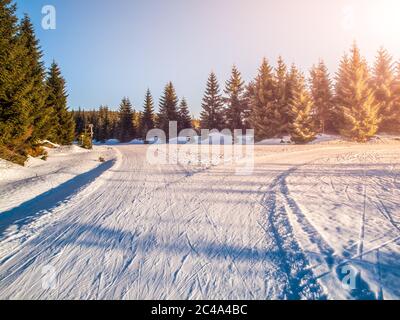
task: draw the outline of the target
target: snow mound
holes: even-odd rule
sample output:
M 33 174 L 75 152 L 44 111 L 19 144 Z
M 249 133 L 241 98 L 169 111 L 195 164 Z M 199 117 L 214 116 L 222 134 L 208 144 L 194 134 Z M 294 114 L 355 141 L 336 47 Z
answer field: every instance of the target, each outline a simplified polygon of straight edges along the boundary
M 48 140 L 42 140 L 41 143 L 45 145 L 49 145 L 53 147 L 53 148 L 57 148 L 61 146 L 58 144 L 56 144 Z
M 266 139 L 261 141 L 255 144 L 260 145 L 281 145 L 292 144 L 290 136 L 285 136 L 282 138 L 276 138 Z
M 106 140 L 105 144 L 108 145 L 116 145 L 120 143 L 121 142 L 117 139 L 110 139 Z
M 375 144 L 393 144 L 400 143 L 400 136 L 398 135 L 380 134 L 371 139 L 370 143 Z
M 138 145 L 143 145 L 144 143 L 144 141 L 139 139 L 133 139 L 133 140 L 129 142 L 129 144 Z
M 333 143 L 336 142 L 336 143 L 341 142 L 343 142 L 343 139 L 338 135 L 325 134 L 321 134 L 317 135 L 316 139 L 309 144 Z

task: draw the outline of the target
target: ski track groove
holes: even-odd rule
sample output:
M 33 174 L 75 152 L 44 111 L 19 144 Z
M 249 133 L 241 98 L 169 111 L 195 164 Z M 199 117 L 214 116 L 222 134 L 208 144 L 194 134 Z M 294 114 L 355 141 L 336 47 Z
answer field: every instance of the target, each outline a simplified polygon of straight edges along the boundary
M 130 180 L 115 182 L 115 206 L 109 205 L 106 211 L 96 215 L 65 217 L 66 225 L 58 225 L 56 221 L 48 225 L 56 231 L 43 237 L 37 236 L 24 243 L 33 246 L 33 254 L 15 268 L 9 268 L 5 273 L 1 267 L 11 259 L 18 256 L 18 252 L 12 252 L 0 261 L 0 293 L 4 288 L 6 283 L 10 284 L 27 270 L 34 268 L 35 262 L 60 260 L 65 251 L 73 250 L 73 245 L 67 242 L 68 237 L 95 244 L 97 237 L 102 240 L 111 236 L 111 241 L 105 245 L 104 252 L 110 252 L 119 247 L 123 248 L 122 263 L 114 258 L 107 261 L 105 254 L 94 265 L 90 258 L 86 259 L 87 270 L 77 278 L 82 280 L 90 274 L 95 274 L 91 284 L 93 293 L 84 297 L 100 299 L 120 296 L 124 299 L 130 298 L 132 292 L 137 299 L 161 292 L 162 282 L 155 282 L 153 288 L 143 280 L 152 275 L 151 271 L 167 261 L 153 255 L 150 259 L 146 257 L 149 252 L 166 241 L 173 241 L 186 244 L 188 252 L 177 250 L 170 255 L 181 254 L 179 264 L 172 266 L 171 286 L 161 298 L 196 298 L 199 293 L 201 297 L 208 297 L 206 288 L 223 284 L 220 278 L 211 283 L 210 274 L 215 266 L 214 256 L 206 256 L 196 249 L 196 240 L 192 240 L 190 235 L 200 235 L 192 221 L 199 218 L 200 211 L 212 231 L 214 242 L 219 248 L 224 248 L 225 238 L 218 236 L 225 230 L 213 220 L 213 215 L 202 201 L 204 197 L 193 195 L 189 196 L 181 191 L 186 182 L 208 173 L 215 166 L 210 166 L 191 172 L 181 165 L 169 167 L 175 176 L 169 182 L 164 175 L 162 182 L 148 181 L 146 176 L 140 188 L 133 189 Z M 378 204 L 367 193 L 366 177 L 364 180 L 364 211 L 360 236 L 360 247 L 357 255 L 347 260 L 337 257 L 333 249 L 308 219 L 306 214 L 290 193 L 287 177 L 318 160 L 298 165 L 272 176 L 269 185 L 259 186 L 257 190 L 263 194 L 260 204 L 259 218 L 255 220 L 265 236 L 252 235 L 247 243 L 257 247 L 262 242 L 266 253 L 261 262 L 265 273 L 267 298 L 294 299 L 326 299 L 327 295 L 319 283 L 319 278 L 315 276 L 304 251 L 295 236 L 288 211 L 294 216 L 299 225 L 312 243 L 316 244 L 326 264 L 340 278 L 337 272 L 338 268 L 364 255 L 376 251 L 377 265 L 381 282 L 381 271 L 379 250 L 388 245 L 399 241 L 400 236 L 364 252 L 363 246 L 366 223 L 366 209 L 367 201 L 373 203 L 378 209 L 381 215 L 400 231 L 389 210 L 380 199 Z M 234 269 L 247 293 L 253 300 L 258 297 L 249 284 L 238 263 L 246 247 L 243 245 L 235 251 L 233 245 L 216 258 L 224 257 L 224 261 L 231 272 L 222 273 L 223 281 L 229 281 Z M 106 197 L 109 190 L 98 189 L 104 184 L 98 184 L 96 188 L 88 193 L 78 202 L 73 196 L 61 205 L 66 209 L 79 208 L 78 212 L 91 212 L 92 205 Z M 160 191 L 165 199 L 152 203 L 152 210 L 158 218 L 154 221 L 135 225 L 135 229 L 128 234 L 120 235 L 119 243 L 114 241 L 118 235 L 119 227 L 124 225 L 124 220 L 132 213 L 139 222 L 148 212 L 146 205 Z M 123 163 L 136 169 L 129 173 L 134 179 L 144 174 L 144 167 L 131 166 L 137 159 L 132 160 L 125 154 L 118 150 L 123 156 L 111 170 L 115 171 L 113 177 L 124 174 L 116 172 Z M 164 221 L 164 217 L 177 221 L 170 229 L 165 239 L 146 238 L 146 235 L 157 234 Z M 104 224 L 113 218 L 117 223 L 110 229 L 101 229 L 99 235 L 87 234 L 82 225 L 90 225 L 93 231 Z M 349 161 L 362 159 L 376 161 L 376 154 L 350 154 L 340 156 Z M 85 287 L 77 294 L 73 287 L 67 287 L 61 296 L 84 296 Z M 124 206 L 124 189 L 134 190 L 130 207 Z M 219 183 L 209 185 L 211 195 L 214 191 L 214 185 L 224 185 L 228 175 L 224 173 L 219 178 Z M 321 182 L 329 185 L 334 193 L 341 193 L 332 178 L 327 182 L 321 178 Z M 186 212 L 174 212 L 181 202 L 187 203 Z M 189 273 L 182 271 L 188 260 L 194 261 Z M 364 284 L 362 295 L 357 298 L 371 295 L 368 285 Z M 73 266 L 75 261 L 63 261 L 61 270 Z M 247 262 L 250 268 L 256 264 L 253 253 Z M 229 185 L 229 180 L 226 184 L 228 194 L 235 192 L 234 186 Z M 240 208 L 239 204 L 229 202 L 233 211 Z M 347 186 L 344 191 L 349 201 L 352 199 Z M 78 255 L 85 256 L 84 249 L 81 243 Z M 163 265 L 162 273 L 166 276 L 170 269 Z M 138 266 L 134 274 L 129 275 L 136 261 Z M 109 264 L 111 268 L 103 270 L 98 266 Z M 156 166 L 158 173 L 163 175 L 163 168 Z M 396 184 L 397 174 L 391 183 Z M 41 292 L 39 297 L 45 297 L 45 293 Z M 123 284 L 128 276 L 130 281 Z M 309 188 L 318 186 L 318 182 Z M 61 297 L 58 290 L 56 296 Z

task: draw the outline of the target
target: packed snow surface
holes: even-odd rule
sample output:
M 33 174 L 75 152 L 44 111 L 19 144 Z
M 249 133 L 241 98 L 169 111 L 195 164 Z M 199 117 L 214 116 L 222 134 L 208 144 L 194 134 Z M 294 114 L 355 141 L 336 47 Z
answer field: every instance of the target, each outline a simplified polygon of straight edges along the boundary
M 0 161 L 0 299 L 314 299 L 400 299 L 400 142 L 383 140 L 371 144 L 327 143 L 304 146 L 282 145 L 263 145 L 255 147 L 255 167 L 251 175 L 235 175 L 237 164 L 212 165 L 201 161 L 178 164 L 150 164 L 145 157 L 149 146 L 133 145 L 119 145 L 97 147 L 91 152 L 74 149 L 56 149 L 46 163 L 34 163 L 32 167 L 20 168 Z M 99 163 L 99 156 L 105 157 L 106 162 Z

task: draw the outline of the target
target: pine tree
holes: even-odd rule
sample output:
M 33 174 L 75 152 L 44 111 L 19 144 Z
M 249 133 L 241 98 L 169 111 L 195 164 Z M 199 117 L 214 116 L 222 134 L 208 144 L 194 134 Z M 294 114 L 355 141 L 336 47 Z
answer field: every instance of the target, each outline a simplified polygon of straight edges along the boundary
M 49 136 L 52 141 L 63 145 L 67 145 L 72 143 L 74 139 L 75 128 L 75 124 L 72 113 L 68 111 L 67 102 L 66 83 L 57 64 L 53 62 L 48 73 L 46 84 L 46 88 L 48 96 L 46 100 L 46 109 L 54 115 L 50 121 L 52 130 Z
M 292 68 L 291 77 L 291 97 L 289 101 L 289 115 L 291 119 L 289 126 L 289 131 L 291 138 L 291 140 L 297 144 L 304 144 L 313 141 L 315 138 L 317 133 L 315 129 L 315 123 L 313 115 L 313 111 L 314 107 L 313 102 L 308 92 L 307 93 L 304 77 L 300 73 Z
M 29 110 L 33 128 L 31 138 L 31 144 L 36 144 L 39 140 L 48 138 L 48 132 L 52 129 L 47 126 L 52 115 L 45 107 L 45 102 L 47 98 L 45 84 L 45 69 L 42 60 L 42 53 L 40 47 L 39 42 L 36 38 L 32 23 L 26 14 L 22 20 L 19 35 L 21 43 L 25 49 L 26 55 L 24 58 L 25 70 L 25 79 L 28 89 L 27 95 L 29 98 Z
M 323 133 L 327 132 L 331 132 L 334 130 L 333 119 L 333 102 L 332 83 L 325 63 L 321 60 L 317 66 L 313 66 L 310 73 L 310 83 L 311 93 L 315 109 L 316 114 L 315 115 L 317 121 L 317 125 L 318 131 Z
M 250 120 L 251 118 L 251 124 L 255 131 L 255 135 L 257 140 L 274 137 L 277 133 L 277 127 L 275 121 L 275 110 L 274 108 L 276 100 L 275 101 L 276 84 L 274 79 L 273 70 L 266 59 L 264 58 L 261 66 L 259 69 L 259 73 L 252 86 L 249 86 L 249 90 L 251 97 L 251 104 L 252 110 Z
M 120 105 L 119 114 L 118 135 L 118 139 L 123 143 L 129 142 L 134 139 L 135 135 L 135 132 L 133 122 L 133 108 L 131 103 L 129 99 L 125 97 L 124 97 Z
M 244 81 L 242 79 L 241 75 L 236 66 L 233 66 L 230 80 L 227 81 L 225 91 L 226 97 L 224 101 L 226 105 L 225 114 L 225 118 L 228 128 L 232 130 L 245 128 L 245 116 L 247 108 L 247 100 L 244 95 L 245 91 Z
M 380 115 L 382 119 L 382 122 L 380 126 L 380 131 L 385 132 L 394 132 L 398 124 L 396 123 L 395 106 L 395 90 L 396 84 L 394 70 L 394 66 L 392 58 L 385 49 L 381 48 L 378 52 L 377 58 L 375 63 L 373 77 L 371 82 L 375 93 L 375 98 L 380 107 Z
M 133 110 L 133 117 L 132 115 L 133 121 L 134 133 L 134 138 L 136 139 L 140 138 L 140 135 L 139 130 L 141 126 L 141 119 L 142 115 L 140 111 Z
M 191 129 L 192 127 L 192 120 L 186 99 L 183 97 L 181 100 L 179 107 L 178 114 L 178 133 L 182 130 L 187 129 Z
M 287 76 L 285 90 L 285 95 L 286 107 L 285 105 L 286 112 L 285 117 L 285 121 L 283 124 L 283 132 L 286 133 L 290 133 L 290 125 L 294 120 L 293 116 L 293 112 L 291 112 L 291 103 L 294 98 L 296 93 L 297 87 L 299 84 L 299 80 L 302 76 L 302 75 L 299 70 L 294 63 L 293 63 Z
M 400 133 L 400 63 L 398 63 L 397 66 L 397 70 L 394 83 L 393 90 L 393 101 L 394 99 L 392 112 L 393 114 L 393 132 L 398 133 Z
M 365 142 L 376 134 L 380 122 L 379 111 L 379 105 L 375 100 L 374 93 L 370 86 L 370 77 L 366 61 L 361 56 L 359 50 L 354 43 L 351 53 L 350 60 L 345 56 L 342 61 L 337 75 L 336 98 L 337 105 L 340 115 L 341 124 L 339 128 L 340 132 L 344 137 L 360 142 Z
M 277 66 L 275 70 L 275 81 L 276 85 L 275 94 L 275 102 L 273 106 L 273 116 L 271 120 L 275 132 L 276 130 L 276 135 L 282 137 L 283 135 L 288 133 L 289 116 L 288 103 L 287 90 L 288 74 L 287 67 L 281 56 L 278 59 Z
M 108 139 L 109 135 L 110 125 L 109 110 L 107 106 L 102 106 L 98 109 L 100 110 L 94 114 L 97 114 L 97 121 L 93 121 L 94 127 L 95 138 L 97 141 L 104 142 Z
M 178 121 L 178 112 L 177 108 L 178 104 L 178 99 L 172 82 L 170 82 L 166 85 L 163 96 L 161 97 L 159 107 L 160 107 L 158 117 L 158 128 L 164 131 L 167 137 L 169 137 L 169 121 Z
M 87 116 L 85 111 L 80 108 L 79 107 L 78 111 L 74 111 L 73 113 L 75 121 L 75 135 L 77 136 L 83 133 L 86 126 L 88 122 L 87 121 Z
M 144 112 L 142 113 L 141 122 L 140 133 L 143 140 L 146 140 L 146 136 L 148 131 L 152 130 L 155 126 L 154 117 L 154 107 L 153 98 L 149 89 L 148 89 L 146 93 L 144 105 Z
M 25 153 L 26 145 L 32 133 L 32 122 L 28 96 L 31 86 L 26 80 L 26 74 L 28 69 L 26 57 L 28 53 L 19 36 L 19 31 L 18 20 L 16 16 L 16 6 L 9 0 L 0 0 L 0 143 L 12 152 L 23 154 Z
M 209 77 L 207 83 L 206 90 L 204 95 L 202 104 L 201 121 L 201 128 L 211 130 L 215 129 L 220 130 L 224 129 L 223 102 L 222 97 L 220 93 L 220 89 L 217 78 L 214 72 L 212 72 Z

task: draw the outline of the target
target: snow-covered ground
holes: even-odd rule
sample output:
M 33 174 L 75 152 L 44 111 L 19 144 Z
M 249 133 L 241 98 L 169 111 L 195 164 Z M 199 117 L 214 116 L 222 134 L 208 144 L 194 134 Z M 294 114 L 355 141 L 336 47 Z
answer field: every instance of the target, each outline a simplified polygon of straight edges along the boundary
M 244 299 L 302 299 L 373 298 L 400 299 L 400 143 L 396 140 L 381 140 L 365 145 L 334 143 L 329 138 L 326 142 L 304 146 L 282 145 L 261 145 L 255 147 L 255 167 L 252 175 L 236 175 L 235 164 L 213 165 L 188 161 L 180 164 L 150 164 L 146 159 L 148 146 L 134 145 L 101 146 L 90 152 L 63 152 L 50 156 L 46 165 L 34 163 L 32 168 L 0 168 L 0 298 L 5 299 Z M 354 291 L 342 284 L 351 270 L 358 271 Z M 100 155 L 105 157 L 106 163 L 97 162 Z M 54 279 L 49 289 L 48 279 Z

